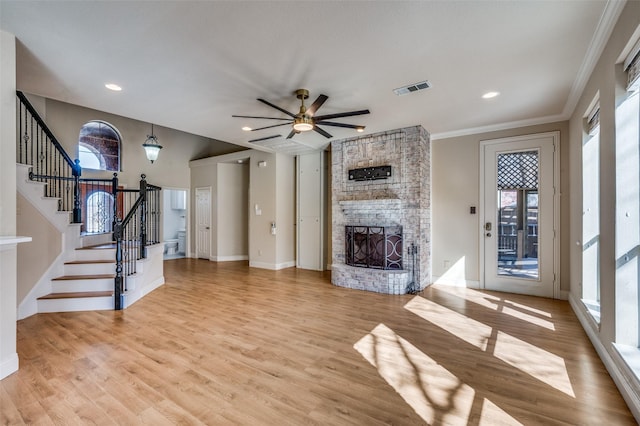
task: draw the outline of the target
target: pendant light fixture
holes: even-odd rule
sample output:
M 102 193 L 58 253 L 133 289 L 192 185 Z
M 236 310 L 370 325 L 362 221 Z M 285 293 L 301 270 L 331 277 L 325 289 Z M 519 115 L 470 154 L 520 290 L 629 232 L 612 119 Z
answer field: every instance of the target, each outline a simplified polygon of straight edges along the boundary
M 144 147 L 146 155 L 149 161 L 153 164 L 158 157 L 159 152 L 162 148 L 153 132 L 153 124 L 151 124 L 151 135 L 147 135 L 147 138 L 145 142 L 142 146 Z

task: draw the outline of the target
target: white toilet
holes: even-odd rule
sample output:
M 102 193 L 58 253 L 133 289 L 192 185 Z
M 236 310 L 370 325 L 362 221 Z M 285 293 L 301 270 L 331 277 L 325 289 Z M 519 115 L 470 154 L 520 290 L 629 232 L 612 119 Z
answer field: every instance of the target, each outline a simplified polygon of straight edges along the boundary
M 177 253 L 178 245 L 178 239 L 169 239 L 164 242 L 165 252 L 165 254 L 169 255 L 173 255 Z

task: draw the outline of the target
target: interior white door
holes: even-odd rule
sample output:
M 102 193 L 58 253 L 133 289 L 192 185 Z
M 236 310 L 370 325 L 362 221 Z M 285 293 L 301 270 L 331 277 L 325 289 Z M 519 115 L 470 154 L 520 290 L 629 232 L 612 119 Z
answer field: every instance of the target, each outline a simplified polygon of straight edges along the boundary
M 547 297 L 554 297 L 555 265 L 555 208 L 554 149 L 556 134 L 552 133 L 482 142 L 481 146 L 483 207 L 482 234 L 484 261 L 483 285 L 485 289 Z
M 210 186 L 205 188 L 196 188 L 195 192 L 196 198 L 196 257 L 201 258 L 210 259 L 211 249 L 211 190 Z

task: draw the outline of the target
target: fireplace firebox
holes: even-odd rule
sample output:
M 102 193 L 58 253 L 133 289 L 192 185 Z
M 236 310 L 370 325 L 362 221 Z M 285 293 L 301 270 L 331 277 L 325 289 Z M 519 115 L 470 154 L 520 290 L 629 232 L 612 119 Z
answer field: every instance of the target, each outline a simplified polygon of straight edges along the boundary
M 388 270 L 403 270 L 403 243 L 402 226 L 365 226 L 347 225 L 345 228 L 345 239 L 346 245 L 345 249 L 346 265 L 368 268 Z

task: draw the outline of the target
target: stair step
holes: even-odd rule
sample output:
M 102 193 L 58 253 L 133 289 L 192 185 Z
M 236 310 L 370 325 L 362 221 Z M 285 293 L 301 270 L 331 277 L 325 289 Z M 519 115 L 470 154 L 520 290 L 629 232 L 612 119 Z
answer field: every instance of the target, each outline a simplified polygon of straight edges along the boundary
M 110 244 L 104 245 L 87 247 L 79 248 L 75 249 L 74 261 L 98 261 L 107 260 L 111 261 L 115 260 L 116 251 L 114 246 Z
M 109 297 L 113 296 L 113 291 L 97 291 L 95 292 L 75 292 L 55 293 L 51 293 L 47 295 L 38 298 L 38 300 L 59 299 L 81 298 L 104 297 Z
M 101 244 L 89 246 L 78 248 L 75 250 L 96 250 L 111 249 L 115 249 L 117 244 L 113 243 L 103 243 L 105 244 Z
M 72 265 L 91 264 L 103 264 L 107 263 L 116 264 L 115 260 L 74 260 L 76 261 L 71 261 L 65 262 L 65 265 Z
M 52 281 L 71 280 L 80 280 L 103 279 L 111 279 L 115 278 L 115 274 L 96 274 L 94 275 L 68 275 L 57 277 L 52 279 Z

